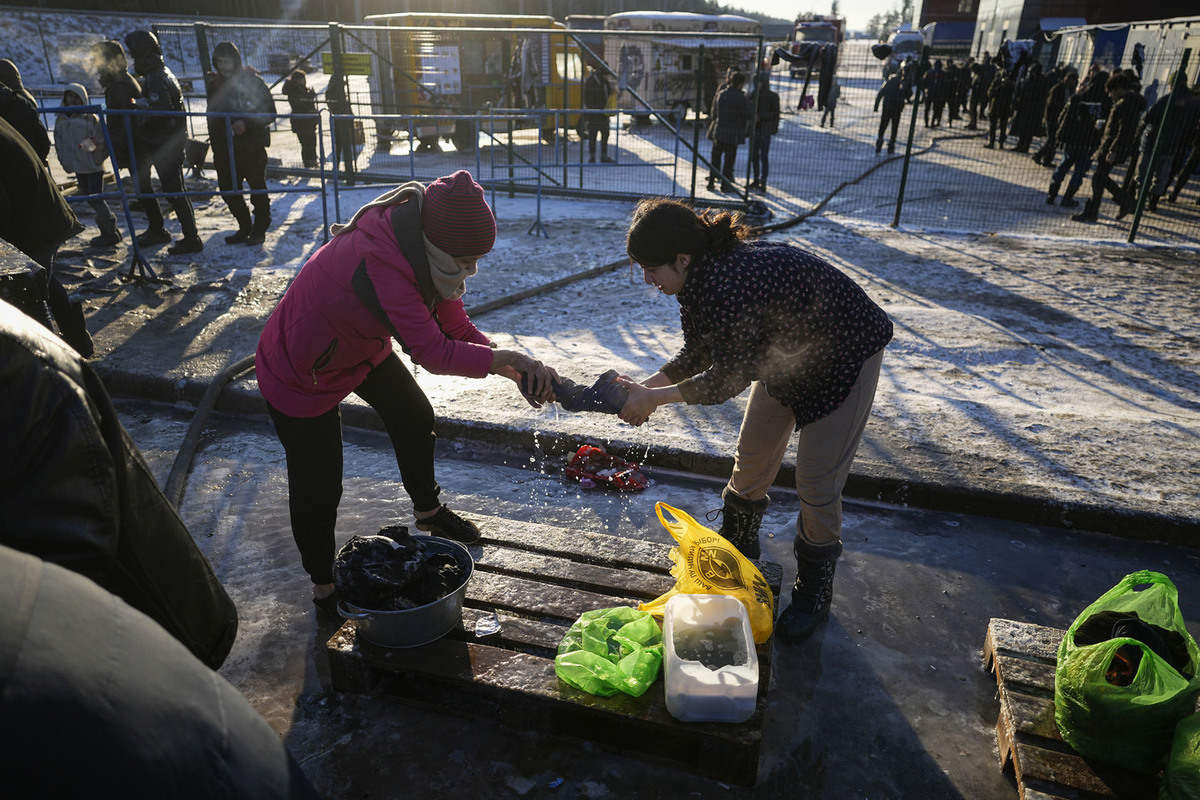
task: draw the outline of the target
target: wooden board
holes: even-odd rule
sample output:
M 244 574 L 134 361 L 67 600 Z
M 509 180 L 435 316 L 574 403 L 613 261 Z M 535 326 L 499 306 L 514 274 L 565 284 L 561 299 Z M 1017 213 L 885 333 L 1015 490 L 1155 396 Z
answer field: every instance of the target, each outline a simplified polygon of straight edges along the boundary
M 355 622 L 346 622 L 326 644 L 334 690 L 364 693 L 470 717 L 485 716 L 521 729 L 583 738 L 634 756 L 661 762 L 707 777 L 747 786 L 755 784 L 771 665 L 771 643 L 757 646 L 760 674 L 756 711 L 745 724 L 680 723 L 666 711 L 662 678 L 642 697 L 599 698 L 573 689 L 556 678 L 553 659 L 563 635 L 584 611 L 643 602 L 659 596 L 674 586 L 667 545 L 493 518 L 482 522 L 483 540 L 471 549 L 477 568 L 467 588 L 462 626 L 436 642 L 419 648 L 397 649 L 382 648 L 359 636 Z M 783 569 L 764 561 L 759 565 L 777 600 Z M 496 616 L 501 630 L 489 635 L 475 636 L 476 624 Z
M 1001 768 L 1015 773 L 1021 800 L 1094 800 L 1098 798 L 1123 798 L 1152 800 L 1158 796 L 1158 778 L 1083 759 L 1060 737 L 1054 717 L 1054 678 L 1058 648 L 1065 630 L 995 618 L 989 621 L 984 648 L 985 667 L 996 674 L 1000 706 L 996 732 Z

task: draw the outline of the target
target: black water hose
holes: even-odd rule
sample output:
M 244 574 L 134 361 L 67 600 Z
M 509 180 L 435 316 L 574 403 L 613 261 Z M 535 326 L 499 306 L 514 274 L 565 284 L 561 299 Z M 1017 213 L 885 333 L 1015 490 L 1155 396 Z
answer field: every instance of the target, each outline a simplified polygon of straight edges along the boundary
M 224 369 L 209 385 L 195 411 L 191 423 L 177 454 L 165 486 L 164 493 L 175 508 L 179 509 L 182 500 L 184 485 L 192 463 L 207 417 L 226 385 L 231 381 L 254 368 L 255 355 L 250 355 L 239 360 Z
M 800 223 L 817 214 L 839 193 L 845 188 L 859 183 L 880 168 L 899 159 L 903 159 L 904 155 L 894 155 L 876 163 L 857 177 L 843 182 L 833 189 L 828 195 L 812 208 L 799 215 L 777 223 L 759 226 L 753 226 L 752 230 L 756 235 L 786 229 Z M 927 152 L 943 141 L 971 138 L 976 138 L 981 134 L 960 134 L 956 135 L 939 137 L 923 148 L 912 152 L 919 155 Z

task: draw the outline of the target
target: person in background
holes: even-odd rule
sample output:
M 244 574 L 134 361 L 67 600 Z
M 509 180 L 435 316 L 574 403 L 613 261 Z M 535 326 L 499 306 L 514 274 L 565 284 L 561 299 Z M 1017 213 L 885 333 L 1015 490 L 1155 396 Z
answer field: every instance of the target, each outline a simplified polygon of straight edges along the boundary
M 94 345 L 87 330 L 82 305 L 71 301 L 67 292 L 54 274 L 54 259 L 61 244 L 82 231 L 83 227 L 61 193 L 45 165 L 25 138 L 6 121 L 0 118 L 0 236 L 30 258 L 37 266 L 32 271 L 32 282 L 37 291 L 38 300 L 45 300 L 54 319 L 38 319 L 48 327 L 56 322 L 63 338 L 85 358 L 94 354 Z
M 708 173 L 708 191 L 713 191 L 717 178 L 721 178 L 721 192 L 733 192 L 734 169 L 737 165 L 738 146 L 745 141 L 747 124 L 750 120 L 750 106 L 742 89 L 746 84 L 746 74 L 735 70 L 730 75 L 728 84 L 713 101 L 712 122 L 708 130 L 713 142 L 712 166 Z
M 749 229 L 728 212 L 699 212 L 674 199 L 645 199 L 636 207 L 626 240 L 628 256 L 643 269 L 645 282 L 678 299 L 684 343 L 678 354 L 645 380 L 618 379 L 631 391 L 619 417 L 638 427 L 658 408 L 669 403 L 720 404 L 751 388 L 738 438 L 732 475 L 723 492 L 721 535 L 752 560 L 760 557 L 759 529 L 769 501 L 768 494 L 794 432 L 798 431 L 795 477 L 801 505 L 793 547 L 798 570 L 789 605 L 775 625 L 776 637 L 797 643 L 809 637 L 830 610 L 836 562 L 841 553 L 841 494 L 871 409 L 885 347 L 894 333 L 886 313 L 848 276 L 817 255 L 786 243 L 748 241 Z
M 137 237 L 138 244 L 143 247 L 172 242 L 172 238 L 165 228 L 162 211 L 153 193 L 151 167 L 157 172 L 162 191 L 172 196 L 167 199 L 182 227 L 183 237 L 168 248 L 170 254 L 188 254 L 202 251 L 204 246 L 199 236 L 191 201 L 184 194 L 183 163 L 187 129 L 185 116 L 166 113 L 183 111 L 182 91 L 177 79 L 164 62 L 161 47 L 154 33 L 139 29 L 125 36 L 125 43 L 134 59 L 134 71 L 143 79 L 142 94 L 135 101 L 138 110 L 157 112 L 136 120 L 134 130 L 137 141 L 135 152 L 137 157 L 136 172 L 141 205 L 148 218 L 148 230 Z
M 876 142 L 876 153 L 880 154 L 886 131 L 890 125 L 890 138 L 888 144 L 888 154 L 894 153 L 899 124 L 905 103 L 906 96 L 902 74 L 898 71 L 888 77 L 877 93 L 874 106 L 874 111 L 879 112 L 882 103 L 882 112 Z
M 91 239 L 89 243 L 91 247 L 113 247 L 122 241 L 116 218 L 104 199 L 97 196 L 104 193 L 104 169 L 108 154 L 103 128 L 96 114 L 81 110 L 74 111 L 64 110 L 56 115 L 54 131 L 55 150 L 60 164 L 67 173 L 73 174 L 80 194 L 91 197 L 89 202 L 95 213 L 100 235 Z M 90 103 L 86 89 L 79 84 L 67 84 L 61 104 L 66 109 L 86 106 Z
M 596 163 L 597 137 L 600 141 L 600 162 L 612 163 L 613 159 L 607 154 L 610 131 L 610 119 L 607 113 L 598 113 L 607 108 L 612 90 L 605 69 L 599 66 L 591 66 L 583 86 L 583 101 L 585 107 L 594 113 L 584 115 L 584 132 L 588 145 L 589 163 Z
M 835 113 L 837 104 L 840 97 L 840 84 L 835 76 L 831 80 L 820 123 L 820 127 L 824 127 L 827 119 L 831 128 L 835 126 Z
M 276 118 L 275 101 L 263 80 L 250 68 L 243 66 L 240 53 L 233 43 L 226 41 L 217 44 L 213 52 L 214 71 L 207 76 L 208 126 L 219 188 L 223 193 L 235 191 L 240 193 L 222 195 L 238 226 L 238 230 L 224 238 L 227 244 L 244 243 L 249 246 L 262 245 L 271 222 L 270 199 L 266 184 L 267 149 L 270 143 L 270 126 Z M 253 218 L 241 192 L 243 182 L 249 186 L 254 213 Z
M 999 146 L 1002 150 L 1008 135 L 1008 124 L 1011 113 L 1014 89 L 1014 83 L 1010 74 L 1007 69 L 999 68 L 988 90 L 988 114 L 989 124 L 988 143 L 983 146 L 988 149 L 994 149 L 997 145 L 997 132 L 999 135 Z
M 336 515 L 342 489 L 342 445 L 339 403 L 354 392 L 378 412 L 392 441 L 403 484 L 411 499 L 418 529 L 469 544 L 481 536 L 477 525 L 450 510 L 438 499 L 441 489 L 435 477 L 434 409 L 419 385 L 392 348 L 393 337 L 416 364 L 433 373 L 479 378 L 498 373 L 519 384 L 525 376 L 531 404 L 552 400 L 556 373 L 515 350 L 496 349 L 464 313 L 465 279 L 476 273 L 478 260 L 492 249 L 496 235 L 495 221 L 482 190 L 465 170 L 428 184 L 407 183 L 363 206 L 346 225 L 333 226 L 333 237 L 307 260 L 264 325 L 255 358 L 258 383 L 286 455 L 292 532 L 319 609 L 332 614 L 338 602 L 333 581 Z
M 295 69 L 284 83 L 282 90 L 289 104 L 292 115 L 312 115 L 311 117 L 299 116 L 292 116 L 290 122 L 292 130 L 301 146 L 302 163 L 306 169 L 320 169 L 320 163 L 317 145 L 317 132 L 318 126 L 316 98 L 315 91 L 307 85 L 306 72 L 302 69 Z
M 104 91 L 106 111 L 119 113 L 105 113 L 104 120 L 113 148 L 113 153 L 118 169 L 125 169 L 134 175 L 135 165 L 143 156 L 137 153 L 137 138 L 134 131 L 135 116 L 129 112 L 136 111 L 137 101 L 141 96 L 141 87 L 129 72 L 125 53 L 120 42 L 110 40 L 94 44 L 90 52 L 91 64 Z
M 1053 84 L 1047 95 L 1043 113 L 1043 123 L 1046 133 L 1046 140 L 1033 156 L 1035 162 L 1047 167 L 1053 167 L 1058 146 L 1058 122 L 1063 110 L 1070 98 L 1074 96 L 1078 85 L 1078 74 L 1073 70 L 1064 70 L 1059 78 Z
M 1173 73 L 1167 82 L 1174 90 L 1159 98 L 1145 113 L 1141 121 L 1138 138 L 1143 145 L 1137 177 L 1127 191 L 1126 201 L 1117 216 L 1118 220 L 1132 212 L 1142 186 L 1147 190 L 1146 208 L 1152 212 L 1157 210 L 1159 200 L 1166 194 L 1178 162 L 1182 162 L 1194 133 L 1200 123 L 1200 99 L 1189 90 L 1186 84 L 1186 75 Z
M 1063 160 L 1052 175 L 1046 202 L 1053 205 L 1063 181 L 1070 171 L 1071 177 L 1061 201 L 1062 207 L 1073 208 L 1080 204 L 1074 197 L 1092 163 L 1091 156 L 1099 140 L 1098 124 L 1104 117 L 1104 105 L 1107 98 L 1102 85 L 1106 77 L 1100 83 L 1092 82 L 1086 90 L 1074 93 L 1069 99 L 1059 115 L 1054 138 L 1063 150 Z
M 1104 122 L 1099 144 L 1092 156 L 1096 166 L 1092 179 L 1092 195 L 1081 212 L 1072 216 L 1072 220 L 1079 222 L 1096 222 L 1105 191 L 1110 192 L 1120 205 L 1125 206 L 1128 198 L 1119 185 L 1111 177 L 1112 168 L 1122 163 L 1135 151 L 1138 122 L 1144 109 L 1145 98 L 1133 89 L 1133 83 L 1124 72 L 1116 72 L 1105 82 L 1104 87 L 1113 103 Z
M 345 75 L 336 68 L 329 80 L 325 93 L 325 97 L 329 113 L 333 116 L 332 125 L 333 140 L 332 157 L 335 161 L 340 157 L 343 162 L 343 181 L 349 186 L 353 186 L 355 182 L 357 152 L 356 151 L 354 120 L 348 116 L 344 118 L 336 118 L 342 115 L 353 115 L 353 109 L 349 97 Z
M 23 135 L 45 165 L 49 165 L 48 158 L 51 144 L 48 132 L 39 114 L 37 101 L 24 85 L 19 71 L 14 62 L 6 58 L 0 60 L 0 117 L 6 120 Z
M 757 87 L 750 101 L 756 115 L 756 120 L 750 150 L 752 178 L 749 188 L 763 193 L 767 192 L 767 185 L 770 163 L 770 148 L 771 140 L 778 132 L 781 111 L 780 96 L 770 88 L 770 71 L 759 72 L 757 80 Z M 840 91 L 835 78 L 830 88 L 824 114 L 828 114 L 832 120 L 833 111 Z

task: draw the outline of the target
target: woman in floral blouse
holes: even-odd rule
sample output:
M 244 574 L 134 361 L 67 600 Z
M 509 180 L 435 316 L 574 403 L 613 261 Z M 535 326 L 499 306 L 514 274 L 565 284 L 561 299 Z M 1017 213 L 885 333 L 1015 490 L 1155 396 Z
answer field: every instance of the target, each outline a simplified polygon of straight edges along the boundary
M 760 557 L 758 530 L 769 500 L 767 496 L 793 432 L 798 430 L 796 485 L 802 505 L 794 547 L 798 572 L 790 604 L 777 621 L 776 634 L 791 641 L 806 640 L 829 611 L 836 562 L 841 553 L 841 494 L 872 406 L 884 348 L 894 332 L 888 316 L 849 277 L 818 256 L 789 244 L 746 241 L 750 230 L 728 212 L 698 212 L 676 200 L 650 199 L 638 204 L 627 237 L 627 254 L 643 268 L 645 281 L 678 299 L 685 346 L 656 373 L 638 383 L 623 379 L 631 394 L 620 416 L 624 421 L 641 426 L 655 409 L 667 403 L 720 404 L 752 387 L 737 443 L 733 473 L 722 495 L 724 503 L 721 533 L 751 559 Z

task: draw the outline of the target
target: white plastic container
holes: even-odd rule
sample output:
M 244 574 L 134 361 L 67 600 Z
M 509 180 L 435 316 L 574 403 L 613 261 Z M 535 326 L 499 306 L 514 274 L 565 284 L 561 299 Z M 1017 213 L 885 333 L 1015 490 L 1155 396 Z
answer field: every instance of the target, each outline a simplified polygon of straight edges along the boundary
M 666 706 L 672 715 L 681 721 L 744 722 L 754 713 L 757 699 L 759 676 L 758 660 L 747 610 L 739 600 L 728 595 L 680 594 L 669 599 L 664 611 L 664 661 Z

